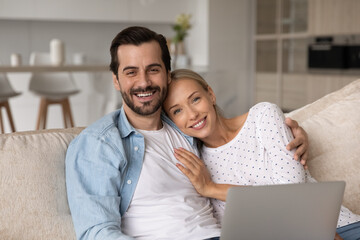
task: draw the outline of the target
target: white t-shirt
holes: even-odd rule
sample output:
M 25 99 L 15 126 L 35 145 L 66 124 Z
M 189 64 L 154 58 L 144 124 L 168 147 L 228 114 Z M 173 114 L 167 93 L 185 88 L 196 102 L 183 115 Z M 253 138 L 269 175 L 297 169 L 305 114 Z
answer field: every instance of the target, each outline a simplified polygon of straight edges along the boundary
M 182 135 L 163 121 L 163 128 L 156 131 L 151 131 L 137 130 L 145 137 L 145 152 L 143 165 L 138 183 L 129 207 L 127 211 L 122 218 L 122 229 L 125 234 L 132 236 L 138 239 L 187 239 L 203 239 L 220 236 L 220 227 L 217 223 L 216 219 L 213 215 L 213 210 L 209 199 L 200 196 L 187 178 L 175 165 L 178 161 L 174 156 L 173 152 L 174 148 L 182 147 L 197 154 L 199 154 Z
M 294 151 L 287 151 L 286 146 L 293 138 L 291 131 L 286 125 L 284 121 L 284 116 L 281 110 L 275 104 L 265 103 L 259 103 L 250 109 L 248 116 L 242 128 L 235 138 L 226 144 L 217 148 L 210 148 L 203 146 L 201 154 L 214 182 L 221 183 L 239 185 L 264 185 L 277 184 L 300 183 L 308 181 L 315 181 L 310 175 L 308 171 L 305 171 L 300 163 L 293 158 Z M 354 214 L 344 207 L 342 207 L 337 227 L 346 225 L 353 222 L 360 221 L 360 216 Z M 220 223 L 224 212 L 225 203 L 219 200 L 212 199 L 216 218 Z

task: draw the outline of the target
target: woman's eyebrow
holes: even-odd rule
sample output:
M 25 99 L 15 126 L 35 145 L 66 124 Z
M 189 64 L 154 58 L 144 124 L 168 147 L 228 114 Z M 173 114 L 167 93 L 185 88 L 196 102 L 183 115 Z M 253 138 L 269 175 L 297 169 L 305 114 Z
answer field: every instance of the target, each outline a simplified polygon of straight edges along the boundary
M 191 99 L 194 94 L 198 93 L 198 91 L 194 91 L 194 92 L 190 94 L 187 98 L 187 99 Z M 170 107 L 169 107 L 168 111 L 169 111 L 173 108 L 178 106 L 178 104 L 176 104 L 174 105 Z
M 193 95 L 197 93 L 198 93 L 198 91 L 194 91 L 193 93 L 189 95 L 187 99 L 193 98 L 192 97 Z
M 174 105 L 170 107 L 169 107 L 168 111 L 170 112 L 171 109 L 177 107 L 179 105 L 177 104 Z

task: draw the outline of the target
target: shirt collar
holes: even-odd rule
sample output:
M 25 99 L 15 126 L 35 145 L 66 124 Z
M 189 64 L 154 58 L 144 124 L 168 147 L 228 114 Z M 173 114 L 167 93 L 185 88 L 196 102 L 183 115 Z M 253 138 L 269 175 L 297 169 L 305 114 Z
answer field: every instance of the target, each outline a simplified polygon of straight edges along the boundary
M 135 128 L 130 124 L 127 118 L 123 107 L 121 107 L 119 115 L 118 126 L 118 128 L 120 132 L 121 138 L 123 138 L 128 137 L 131 133 L 136 132 Z M 187 135 L 181 132 L 177 126 L 175 125 L 173 121 L 171 121 L 169 117 L 163 112 L 161 114 L 161 119 L 179 132 L 188 140 L 191 145 L 193 145 L 196 143 L 195 142 L 194 138 Z
M 118 128 L 122 139 L 123 138 L 128 137 L 132 132 L 136 132 L 135 128 L 130 124 L 127 118 L 123 107 L 121 107 L 119 117 L 118 124 Z

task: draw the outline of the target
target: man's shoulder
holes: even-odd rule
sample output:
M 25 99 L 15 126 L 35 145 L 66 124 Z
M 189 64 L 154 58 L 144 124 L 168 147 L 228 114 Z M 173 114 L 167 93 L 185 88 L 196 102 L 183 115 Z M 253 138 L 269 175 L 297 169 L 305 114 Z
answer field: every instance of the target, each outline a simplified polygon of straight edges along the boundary
M 106 133 L 110 130 L 115 128 L 118 129 L 118 126 L 119 118 L 121 110 L 119 109 L 104 116 L 90 125 L 86 128 L 85 128 L 83 132 L 85 133 L 97 135 L 102 135 Z
M 117 110 L 115 111 L 110 113 L 104 116 L 87 127 L 75 138 L 73 142 L 77 142 L 78 141 L 82 142 L 84 141 L 88 142 L 89 141 L 93 141 L 90 139 L 94 139 L 95 141 L 100 140 L 104 142 L 113 141 L 117 139 L 120 139 L 119 134 L 120 136 L 119 127 L 119 119 L 121 110 Z

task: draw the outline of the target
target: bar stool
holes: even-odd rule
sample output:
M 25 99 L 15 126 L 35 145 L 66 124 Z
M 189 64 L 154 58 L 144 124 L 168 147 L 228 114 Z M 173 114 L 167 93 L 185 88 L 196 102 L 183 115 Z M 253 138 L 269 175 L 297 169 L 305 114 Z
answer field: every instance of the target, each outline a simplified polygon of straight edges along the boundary
M 6 75 L 2 73 L 0 73 L 0 122 L 1 134 L 5 133 L 5 130 L 2 115 L 2 108 L 5 108 L 7 114 L 11 129 L 12 132 L 16 132 L 15 127 L 11 112 L 10 106 L 8 100 L 9 98 L 17 96 L 21 94 L 20 92 L 16 92 L 12 87 Z
M 29 90 L 35 94 L 41 97 L 37 123 L 36 128 L 37 130 L 46 128 L 46 124 L 47 112 L 48 106 L 54 104 L 61 104 L 63 112 L 64 128 L 74 127 L 74 124 L 69 100 L 69 96 L 79 93 L 73 78 L 71 74 L 67 72 L 35 72 L 32 76 L 30 81 Z M 33 52 L 30 56 L 30 65 L 44 65 L 51 66 L 50 53 L 43 53 Z

